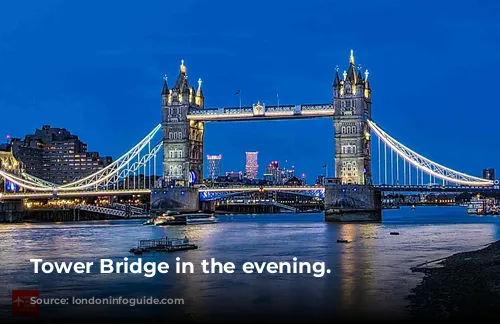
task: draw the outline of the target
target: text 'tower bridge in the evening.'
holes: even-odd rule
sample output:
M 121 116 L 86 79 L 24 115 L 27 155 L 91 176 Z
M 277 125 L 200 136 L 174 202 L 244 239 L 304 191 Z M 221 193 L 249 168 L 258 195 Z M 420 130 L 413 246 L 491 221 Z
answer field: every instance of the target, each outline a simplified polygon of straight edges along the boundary
M 187 69 L 182 60 L 175 84 L 170 88 L 165 76 L 161 94 L 162 102 L 162 122 L 127 152 L 108 166 L 84 178 L 63 184 L 55 184 L 33 176 L 21 170 L 15 171 L 4 168 L 0 169 L 0 175 L 4 180 L 16 185 L 21 191 L 0 193 L 0 200 L 14 200 L 32 197 L 118 195 L 134 193 L 161 195 L 167 206 L 183 205 L 187 191 L 195 192 L 199 200 L 213 200 L 231 193 L 258 190 L 268 190 L 264 187 L 203 188 L 204 138 L 204 126 L 205 122 L 254 121 L 284 119 L 333 118 L 335 132 L 335 179 L 329 179 L 329 183 L 341 186 L 368 186 L 381 191 L 444 191 L 498 190 L 497 182 L 466 174 L 441 165 L 412 150 L 389 135 L 381 126 L 371 119 L 371 90 L 368 71 L 355 67 L 353 51 L 351 51 L 348 69 L 341 74 L 337 68 L 333 84 L 333 102 L 320 104 L 277 105 L 269 106 L 258 102 L 249 107 L 205 108 L 201 79 L 198 80 L 196 89 L 188 83 Z M 269 190 L 288 191 L 325 198 L 325 186 L 302 186 L 298 187 L 270 187 Z M 372 149 L 377 150 L 377 161 L 371 161 Z M 159 167 L 163 170 L 161 177 L 157 176 Z M 179 191 L 171 196 L 166 192 Z

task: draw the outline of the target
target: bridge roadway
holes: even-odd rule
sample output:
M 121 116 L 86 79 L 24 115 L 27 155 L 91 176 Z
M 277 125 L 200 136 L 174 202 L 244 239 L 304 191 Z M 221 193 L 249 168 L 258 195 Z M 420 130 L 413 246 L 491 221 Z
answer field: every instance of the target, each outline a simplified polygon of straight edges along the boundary
M 109 196 L 109 195 L 116 196 L 122 196 L 138 194 L 145 194 L 149 195 L 151 193 L 151 189 L 131 189 L 129 190 L 109 190 L 87 191 L 75 191 L 53 192 L 43 192 L 35 193 L 37 192 L 14 193 L 0 193 L 0 200 L 16 200 L 28 198 L 34 198 L 32 199 L 41 198 L 68 197 L 75 197 L 73 198 L 86 197 Z
M 467 192 L 495 192 L 500 193 L 500 188 L 498 185 L 492 186 L 451 186 L 429 185 L 379 185 L 374 185 L 375 188 L 385 192 L 389 191 L 410 192 Z
M 325 187 L 316 185 L 314 186 L 237 186 L 214 188 L 210 188 L 202 187 L 198 189 L 201 200 L 210 200 L 219 194 L 230 193 L 236 194 L 238 193 L 263 191 L 301 193 L 322 198 L 324 198 Z M 108 196 L 110 195 L 117 196 L 140 194 L 150 195 L 152 189 L 131 189 L 129 190 L 111 190 L 89 191 L 49 192 L 44 192 L 36 193 L 32 192 L 20 193 L 0 193 L 0 200 L 16 200 L 28 198 L 42 198 L 65 197 L 85 197 Z M 485 192 L 491 192 L 500 193 L 500 188 L 498 185 L 492 186 L 450 186 L 428 185 L 380 185 L 374 185 L 375 188 L 384 192 Z
M 207 122 L 216 121 L 233 121 L 265 120 L 306 118 L 329 117 L 333 117 L 335 112 L 333 104 L 329 103 L 325 104 L 311 104 L 293 105 L 267 106 L 259 103 L 250 107 L 213 108 L 195 109 L 190 109 L 189 113 L 186 117 L 190 120 L 195 120 Z

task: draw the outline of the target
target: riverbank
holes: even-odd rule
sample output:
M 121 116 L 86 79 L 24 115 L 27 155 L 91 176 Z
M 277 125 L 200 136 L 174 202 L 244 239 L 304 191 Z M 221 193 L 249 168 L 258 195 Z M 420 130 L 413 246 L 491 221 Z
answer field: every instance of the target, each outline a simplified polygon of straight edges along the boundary
M 455 254 L 447 258 L 413 268 L 413 271 L 421 272 L 425 274 L 421 283 L 413 289 L 408 297 L 409 303 L 409 311 L 412 317 L 418 320 L 443 320 L 471 318 L 476 320 L 481 318 L 500 319 L 500 240 L 480 250 Z

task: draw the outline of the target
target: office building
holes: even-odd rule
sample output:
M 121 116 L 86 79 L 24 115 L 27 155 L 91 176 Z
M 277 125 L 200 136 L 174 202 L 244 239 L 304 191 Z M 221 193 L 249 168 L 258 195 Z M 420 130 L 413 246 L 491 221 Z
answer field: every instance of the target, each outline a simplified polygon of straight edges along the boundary
M 488 169 L 483 169 L 483 178 L 486 179 L 491 180 L 495 180 L 495 169 L 491 168 L 486 168 Z
M 236 172 L 234 171 L 229 171 L 231 172 L 226 172 L 226 178 L 225 180 L 229 182 L 241 182 L 241 181 L 243 178 L 243 172 L 241 171 Z
M 74 181 L 80 179 L 101 169 L 112 162 L 112 158 L 108 156 L 101 158 L 97 152 L 87 152 L 87 145 L 78 138 L 78 136 L 72 134 L 64 128 L 53 128 L 49 125 L 45 125 L 40 129 L 36 129 L 34 134 L 25 136 L 24 140 L 17 138 L 11 139 L 12 151 L 16 159 L 20 161 L 24 170 L 28 173 L 40 178 L 56 184 L 62 184 Z
M 246 178 L 252 180 L 257 179 L 258 173 L 258 152 L 246 152 L 246 163 L 245 168 L 246 174 Z
M 218 155 L 207 155 L 208 165 L 208 178 L 212 180 L 212 181 L 220 177 L 221 173 L 221 163 L 222 155 L 220 154 Z
M 280 184 L 281 178 L 281 173 L 279 167 L 278 161 L 272 161 L 267 167 L 266 165 L 266 170 L 264 176 L 264 180 L 271 184 Z

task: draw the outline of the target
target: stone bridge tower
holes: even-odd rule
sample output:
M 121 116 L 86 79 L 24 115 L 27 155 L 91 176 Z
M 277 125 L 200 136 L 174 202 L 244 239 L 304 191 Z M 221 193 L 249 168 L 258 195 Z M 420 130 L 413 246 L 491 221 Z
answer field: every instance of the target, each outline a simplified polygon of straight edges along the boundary
M 351 50 L 349 66 L 348 70 L 343 72 L 341 77 L 337 69 L 333 85 L 333 96 L 335 111 L 334 117 L 335 139 L 335 176 L 340 179 L 343 184 L 351 184 L 368 185 L 372 184 L 370 155 L 370 130 L 366 120 L 371 118 L 371 91 L 368 80 L 368 70 L 361 74 L 361 67 L 356 68 L 355 65 L 353 51 Z
M 169 89 L 166 76 L 164 78 L 164 82 L 161 94 L 162 100 L 162 120 L 163 142 L 163 175 L 165 184 L 170 185 L 186 187 L 192 184 L 201 183 L 203 179 L 203 147 L 204 125 L 202 121 L 198 121 L 188 120 L 188 115 L 191 108 L 203 108 L 204 104 L 204 97 L 201 85 L 201 79 L 198 80 L 198 87 L 196 91 L 194 87 L 189 85 L 187 71 L 182 59 L 178 76 L 175 84 L 172 89 Z

